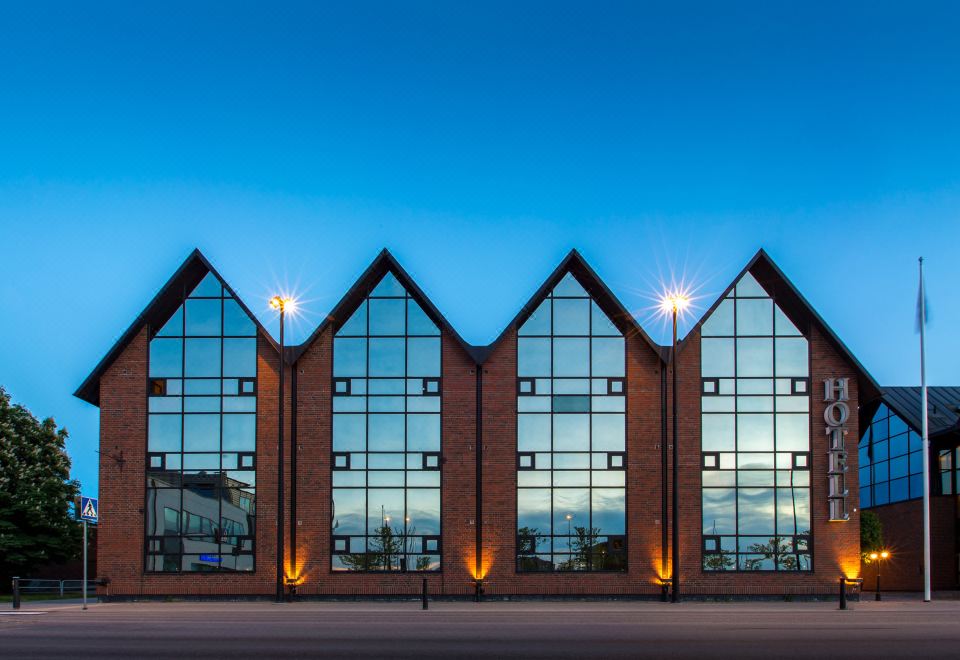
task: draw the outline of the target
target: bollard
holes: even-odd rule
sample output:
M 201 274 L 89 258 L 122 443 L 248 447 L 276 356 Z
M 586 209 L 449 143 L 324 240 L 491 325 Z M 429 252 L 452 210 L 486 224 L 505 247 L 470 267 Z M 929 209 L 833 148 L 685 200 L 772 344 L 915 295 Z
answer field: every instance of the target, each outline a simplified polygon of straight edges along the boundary
M 20 605 L 21 605 L 19 577 L 12 577 L 12 609 L 20 609 Z
M 428 587 L 427 580 L 425 577 L 422 582 L 422 609 L 427 611 L 428 607 L 428 596 L 427 598 L 428 591 Z
M 847 610 L 847 605 L 846 579 L 842 576 L 840 579 L 839 606 L 839 610 Z

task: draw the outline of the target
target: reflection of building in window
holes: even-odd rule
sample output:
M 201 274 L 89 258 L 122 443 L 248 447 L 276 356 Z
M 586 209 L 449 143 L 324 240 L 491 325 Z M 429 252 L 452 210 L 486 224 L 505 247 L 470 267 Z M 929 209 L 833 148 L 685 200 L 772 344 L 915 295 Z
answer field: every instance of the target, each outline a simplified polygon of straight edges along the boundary
M 441 349 L 440 330 L 392 273 L 388 272 L 336 333 L 334 338 L 332 472 L 333 493 L 332 568 L 337 571 L 432 571 L 440 569 L 441 542 L 440 499 L 441 459 L 440 421 L 441 399 Z
M 626 570 L 625 486 L 625 339 L 572 274 L 567 273 L 518 330 L 517 359 L 517 571 L 589 571 Z
M 256 325 L 211 272 L 198 284 L 162 328 L 150 340 L 146 531 L 146 570 L 174 572 L 219 570 L 254 571 L 255 466 L 256 446 Z
M 810 465 L 810 390 L 807 341 L 749 272 L 702 324 L 701 365 L 702 441 L 702 549 L 704 570 L 811 570 Z

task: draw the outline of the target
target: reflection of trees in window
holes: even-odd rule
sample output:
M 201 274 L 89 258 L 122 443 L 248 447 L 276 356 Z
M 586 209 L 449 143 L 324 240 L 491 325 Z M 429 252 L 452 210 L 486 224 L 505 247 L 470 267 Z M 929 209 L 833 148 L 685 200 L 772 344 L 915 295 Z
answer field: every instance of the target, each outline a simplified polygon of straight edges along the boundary
M 162 328 L 150 328 L 148 398 L 147 484 L 145 514 L 147 571 L 183 572 L 190 571 L 254 571 L 256 452 L 256 325 L 211 272 L 189 293 Z
M 440 569 L 441 381 L 441 343 L 440 330 L 392 273 L 388 272 L 336 331 L 334 339 L 333 378 L 332 480 L 333 484 L 332 569 L 339 571 L 419 571 Z
M 571 273 L 567 273 L 518 329 L 517 350 L 517 569 L 521 571 L 571 571 L 626 570 L 625 539 L 625 342 L 621 333 Z
M 811 570 L 809 539 L 810 521 L 810 395 L 808 341 L 750 273 L 746 273 L 703 323 L 701 334 L 701 443 L 703 570 Z

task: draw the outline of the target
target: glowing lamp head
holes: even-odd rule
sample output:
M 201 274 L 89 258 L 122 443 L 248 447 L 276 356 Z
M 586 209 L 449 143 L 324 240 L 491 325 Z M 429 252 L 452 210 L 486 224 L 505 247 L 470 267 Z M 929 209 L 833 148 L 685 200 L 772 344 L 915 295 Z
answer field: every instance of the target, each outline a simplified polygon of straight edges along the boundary
M 872 560 L 877 560 L 878 556 L 879 556 L 878 553 L 874 552 L 872 552 L 871 554 L 870 552 L 869 558 Z
M 888 551 L 883 551 L 879 554 L 882 559 L 885 559 L 889 558 L 890 554 Z
M 294 299 L 289 297 L 283 297 L 278 295 L 273 297 L 269 300 L 269 304 L 272 309 L 282 312 L 290 312 L 294 310 L 296 304 Z
M 679 290 L 665 293 L 661 298 L 660 303 L 661 310 L 666 313 L 681 313 L 691 302 L 689 296 Z
M 572 516 L 573 517 L 571 514 L 567 514 L 565 517 L 568 521 L 572 520 Z

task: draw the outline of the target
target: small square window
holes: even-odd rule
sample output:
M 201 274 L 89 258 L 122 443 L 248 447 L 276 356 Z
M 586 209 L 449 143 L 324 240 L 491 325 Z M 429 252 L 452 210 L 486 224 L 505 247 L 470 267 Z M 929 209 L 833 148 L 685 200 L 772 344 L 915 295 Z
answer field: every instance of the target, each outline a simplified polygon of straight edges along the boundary
M 719 536 L 703 536 L 703 550 L 704 554 L 715 554 L 720 553 L 721 549 L 720 540 Z
M 518 395 L 525 396 L 531 396 L 536 394 L 536 381 L 532 378 L 519 378 L 517 384 Z
M 439 470 L 440 468 L 441 460 L 440 453 L 436 452 L 426 452 L 422 454 L 422 470 Z
M 707 470 L 718 470 L 720 466 L 719 463 L 719 452 L 702 452 L 702 469 Z
M 165 458 L 163 454 L 149 454 L 149 465 L 150 469 L 159 470 L 163 470 L 164 468 Z
M 335 452 L 333 455 L 333 470 L 350 470 L 350 454 L 345 452 Z
M 625 392 L 625 379 L 621 378 L 610 378 L 608 381 L 608 395 L 623 395 Z
M 439 378 L 424 378 L 423 381 L 422 394 L 430 396 L 439 396 L 441 387 Z
M 536 465 L 535 457 L 535 453 L 522 452 L 524 453 L 518 453 L 517 460 L 517 468 L 520 470 L 530 470 L 535 469 Z
M 343 536 L 332 536 L 332 549 L 334 554 L 344 554 L 348 552 L 349 548 L 349 537 Z
M 718 395 L 720 390 L 719 385 L 719 378 L 703 378 L 701 391 L 703 395 L 709 396 Z
M 167 379 L 163 378 L 155 378 L 150 380 L 149 390 L 150 396 L 165 396 L 167 393 Z
M 795 395 L 805 395 L 809 394 L 809 386 L 808 379 L 804 378 L 793 378 L 791 381 L 791 393 Z
M 423 545 L 423 549 L 425 553 L 440 553 L 440 537 L 436 536 L 424 536 L 422 541 Z
M 810 452 L 796 452 L 792 454 L 792 468 L 796 470 L 810 470 Z
M 625 452 L 611 452 L 607 454 L 607 468 L 613 470 L 624 470 L 626 466 L 625 456 Z
M 348 378 L 333 378 L 333 392 L 335 396 L 349 396 L 351 393 L 351 380 Z
M 238 384 L 239 394 L 242 396 L 252 396 L 256 395 L 256 378 L 239 378 Z

